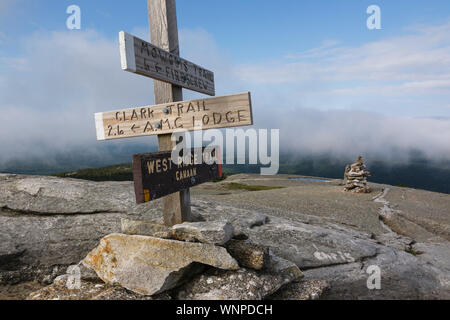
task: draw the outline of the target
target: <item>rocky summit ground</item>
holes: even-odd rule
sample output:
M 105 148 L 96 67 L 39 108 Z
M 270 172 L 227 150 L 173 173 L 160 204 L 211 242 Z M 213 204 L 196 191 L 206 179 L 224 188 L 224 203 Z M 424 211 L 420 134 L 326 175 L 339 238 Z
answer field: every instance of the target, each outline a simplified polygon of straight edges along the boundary
M 208 183 L 192 189 L 192 210 L 197 220 L 218 221 L 229 221 L 237 231 L 246 234 L 254 244 L 270 247 L 272 252 L 283 259 L 293 262 L 303 271 L 305 281 L 289 284 L 268 298 L 299 298 L 310 287 L 321 287 L 321 299 L 450 299 L 450 195 L 369 183 L 372 194 L 355 194 L 343 192 L 342 180 L 318 180 L 288 175 L 266 177 L 244 174 L 232 176 L 220 183 Z M 107 235 L 121 232 L 121 219 L 140 220 L 161 220 L 161 201 L 143 205 L 135 205 L 133 186 L 132 182 L 95 182 L 47 177 L 0 175 L 0 299 L 22 299 L 66 272 L 68 266 L 78 263 L 99 244 L 99 240 Z M 213 279 L 233 279 L 229 270 L 220 275 L 211 272 L 208 278 L 202 275 L 180 291 L 163 298 L 211 297 L 209 282 Z M 136 298 L 136 294 L 98 284 L 85 291 L 83 296 Z M 381 272 L 381 290 L 370 290 L 367 285 L 372 265 L 378 267 Z M 51 299 L 54 288 L 46 288 L 41 295 Z M 253 271 L 243 271 L 249 279 L 255 276 Z M 73 292 L 61 296 L 68 298 Z

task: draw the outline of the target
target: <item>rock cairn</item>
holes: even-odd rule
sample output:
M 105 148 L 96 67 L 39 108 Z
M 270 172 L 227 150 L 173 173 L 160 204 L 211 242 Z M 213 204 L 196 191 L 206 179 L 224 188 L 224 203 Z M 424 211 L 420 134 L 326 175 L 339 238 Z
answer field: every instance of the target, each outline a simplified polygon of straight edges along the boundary
M 328 286 L 327 282 L 303 280 L 303 274 L 295 263 L 274 255 L 269 247 L 259 246 L 249 241 L 246 235 L 238 231 L 227 221 L 213 221 L 181 224 L 171 228 L 151 221 L 137 221 L 122 219 L 122 233 L 109 235 L 100 240 L 98 247 L 91 251 L 84 260 L 65 274 L 55 279 L 53 284 L 30 295 L 29 299 L 36 300 L 70 299 L 75 300 L 145 300 L 149 299 L 164 300 L 168 299 L 187 300 L 258 300 L 266 298 L 279 299 L 318 299 Z M 285 287 L 291 283 L 295 288 Z M 77 271 L 74 276 L 72 269 Z
M 367 184 L 367 178 L 371 176 L 369 172 L 364 164 L 364 159 L 360 156 L 356 162 L 346 167 L 344 179 L 345 189 L 343 189 L 347 192 L 360 193 L 370 193 L 371 191 L 370 187 Z

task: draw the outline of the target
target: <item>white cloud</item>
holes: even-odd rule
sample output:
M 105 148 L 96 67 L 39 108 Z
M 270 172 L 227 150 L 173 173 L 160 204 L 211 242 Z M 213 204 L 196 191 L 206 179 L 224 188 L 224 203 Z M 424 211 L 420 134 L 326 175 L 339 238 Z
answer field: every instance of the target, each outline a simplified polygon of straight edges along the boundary
M 324 42 L 322 46 L 296 54 L 292 54 L 282 59 L 256 64 L 242 65 L 235 68 L 235 73 L 242 81 L 263 87 L 264 86 L 279 87 L 284 86 L 292 96 L 301 94 L 304 99 L 323 102 L 327 108 L 346 109 L 355 97 L 359 103 L 376 101 L 380 107 L 387 105 L 382 111 L 388 113 L 392 111 L 389 105 L 389 98 L 404 98 L 403 115 L 407 116 L 409 107 L 414 105 L 416 110 L 420 107 L 414 102 L 417 97 L 427 95 L 432 99 L 435 106 L 441 106 L 441 110 L 450 114 L 446 108 L 450 94 L 450 23 L 439 26 L 417 28 L 409 31 L 407 35 L 371 42 L 355 47 L 339 46 L 339 43 L 331 41 Z M 414 115 L 427 116 L 426 112 Z
M 300 152 L 316 152 L 331 151 L 337 154 L 357 154 L 369 151 L 386 155 L 392 150 L 420 149 L 432 156 L 440 155 L 450 159 L 450 110 L 447 97 L 450 77 L 450 35 L 446 33 L 449 26 L 424 29 L 412 35 L 370 43 L 356 48 L 346 48 L 333 41 L 324 42 L 322 46 L 279 61 L 234 67 L 227 53 L 220 49 L 212 35 L 203 30 L 182 30 L 180 34 L 181 56 L 216 72 L 217 96 L 251 90 L 256 127 L 281 128 L 282 147 Z M 153 104 L 153 87 L 151 79 L 121 71 L 118 41 L 110 41 L 100 34 L 90 30 L 79 32 L 36 33 L 22 40 L 21 56 L 0 58 L 2 73 L 0 80 L 0 144 L 2 148 L 0 163 L 25 154 L 46 157 L 53 151 L 68 151 L 82 147 L 87 152 L 95 152 L 100 144 L 96 141 L 93 114 L 97 112 Z M 423 111 L 430 119 L 413 117 L 411 106 L 423 107 L 424 100 L 430 103 L 430 109 Z M 154 143 L 155 139 L 145 138 L 105 143 L 124 145 L 131 142 Z M 406 114 L 393 116 L 386 109 L 394 109 L 398 105 Z M 144 37 L 146 30 L 137 28 L 130 31 Z M 200 96 L 185 90 L 185 99 Z M 448 115 L 440 111 L 448 109 Z
M 153 83 L 151 79 L 121 71 L 118 43 L 105 40 L 105 38 L 93 31 L 76 32 L 37 33 L 23 40 L 22 57 L 4 58 L 3 62 L 6 67 L 6 77 L 0 83 L 0 121 L 2 125 L 0 132 L 0 144 L 2 148 L 0 159 L 4 161 L 25 154 L 44 154 L 48 151 L 61 151 L 82 146 L 93 151 L 99 144 L 96 140 L 93 116 L 95 112 L 108 111 L 118 108 L 153 104 Z
M 220 49 L 217 44 L 213 36 L 204 29 L 182 29 L 180 32 L 180 52 L 182 57 L 205 68 L 214 72 L 215 76 L 216 93 L 219 95 L 230 94 L 245 91 L 240 84 L 237 84 L 233 72 L 232 63 L 227 52 Z M 189 98 L 201 96 L 200 95 L 189 92 L 186 89 L 185 96 Z
M 304 108 L 295 108 L 297 109 L 277 112 L 277 117 L 273 118 L 268 114 L 262 117 L 262 122 L 270 125 L 271 128 L 281 128 L 280 135 L 282 149 L 307 154 L 314 153 L 329 152 L 339 156 L 355 157 L 361 154 L 376 154 L 383 158 L 388 159 L 392 156 L 398 157 L 403 154 L 403 161 L 407 158 L 409 149 L 419 149 L 432 159 L 442 157 L 450 160 L 450 119 L 429 119 L 392 116 L 385 116 L 380 114 L 368 112 L 340 110 L 330 111 L 322 111 Z
M 284 148 L 306 153 L 328 151 L 338 154 L 378 153 L 386 157 L 394 150 L 406 152 L 410 149 L 420 149 L 431 157 L 442 156 L 450 160 L 450 110 L 448 102 L 450 98 L 450 23 L 440 26 L 411 29 L 406 35 L 367 43 L 357 47 L 346 47 L 335 41 L 326 41 L 319 47 L 296 54 L 290 54 L 279 60 L 238 66 L 234 70 L 235 77 L 252 89 L 255 103 L 256 124 L 262 127 L 281 128 L 281 143 Z

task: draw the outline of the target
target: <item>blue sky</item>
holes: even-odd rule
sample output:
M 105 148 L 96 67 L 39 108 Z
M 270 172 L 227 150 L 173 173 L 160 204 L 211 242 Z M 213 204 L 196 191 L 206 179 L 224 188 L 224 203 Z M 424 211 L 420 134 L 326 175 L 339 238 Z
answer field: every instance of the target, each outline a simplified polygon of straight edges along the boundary
M 281 129 L 282 146 L 306 153 L 329 151 L 342 154 L 349 150 L 356 155 L 370 150 L 385 154 L 387 150 L 419 149 L 432 156 L 450 158 L 450 2 L 446 0 L 422 1 L 336 0 L 280 1 L 250 0 L 177 0 L 177 8 L 182 56 L 215 72 L 218 96 L 251 90 L 254 106 L 256 127 Z M 6 152 L 0 155 L 0 164 L 7 158 L 6 154 L 17 156 L 31 151 L 48 155 L 48 151 L 70 151 L 70 146 L 83 146 L 92 151 L 97 147 L 92 113 L 153 103 L 152 80 L 120 71 L 118 32 L 123 30 L 145 38 L 149 37 L 146 0 L 120 1 L 88 0 L 0 0 L 0 101 L 2 128 L 0 143 Z M 79 5 L 82 15 L 82 29 L 70 31 L 66 27 L 66 8 L 73 4 Z M 382 30 L 370 30 L 366 27 L 367 7 L 374 4 L 381 8 Z M 194 98 L 202 95 L 184 90 L 185 99 Z M 21 124 L 10 122 L 12 118 L 22 119 Z
M 422 1 L 416 0 L 377 1 L 357 0 L 340 1 L 330 0 L 284 0 L 280 1 L 256 0 L 177 0 L 179 28 L 195 29 L 200 28 L 207 30 L 216 40 L 218 45 L 225 50 L 238 62 L 246 62 L 267 59 L 275 59 L 289 52 L 293 53 L 319 46 L 325 40 L 339 41 L 348 45 L 355 45 L 389 36 L 404 34 L 406 28 L 414 26 L 445 23 L 450 18 L 450 2 L 445 0 Z M 10 4 L 11 11 L 1 17 L 2 31 L 13 36 L 25 35 L 34 31 L 57 30 L 64 31 L 67 17 L 65 10 L 70 5 L 75 4 L 81 6 L 83 28 L 97 30 L 110 38 L 115 38 L 119 30 L 131 30 L 135 27 L 148 27 L 146 0 L 125 1 L 87 0 L 2 0 Z M 379 5 L 382 10 L 382 30 L 370 31 L 366 28 L 367 7 L 373 4 Z

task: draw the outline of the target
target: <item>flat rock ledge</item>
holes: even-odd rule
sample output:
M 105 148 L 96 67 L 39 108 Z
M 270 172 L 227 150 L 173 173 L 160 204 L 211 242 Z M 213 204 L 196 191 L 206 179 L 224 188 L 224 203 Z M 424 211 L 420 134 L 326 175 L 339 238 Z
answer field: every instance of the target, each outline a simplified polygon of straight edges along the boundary
M 304 271 L 305 279 L 285 285 L 267 299 L 275 298 L 279 292 L 295 299 L 295 293 L 287 294 L 290 288 L 310 284 L 297 290 L 308 290 L 309 286 L 320 287 L 317 281 L 328 282 L 328 289 L 323 292 L 319 299 L 450 299 L 450 248 L 447 223 L 438 224 L 422 219 L 420 226 L 411 222 L 413 208 L 403 207 L 403 197 L 420 196 L 425 213 L 429 209 L 438 216 L 445 217 L 448 207 L 445 196 L 427 192 L 390 187 L 391 191 L 374 200 L 385 222 L 394 232 L 384 229 L 380 223 L 371 233 L 357 223 L 352 224 L 339 220 L 339 215 L 314 216 L 299 212 L 281 208 L 268 207 L 254 203 L 223 201 L 221 197 L 192 197 L 192 211 L 196 221 L 229 221 L 235 228 L 234 239 L 248 240 L 257 247 L 269 247 L 274 254 L 292 262 Z M 65 273 L 67 267 L 79 263 L 107 235 L 124 233 L 135 237 L 149 228 L 142 225 L 129 226 L 128 232 L 122 232 L 121 218 L 131 221 L 161 221 L 161 202 L 139 205 L 134 202 L 133 182 L 91 182 L 79 180 L 5 174 L 0 174 L 0 285 L 11 286 L 34 281 L 50 285 L 56 290 L 57 284 L 52 284 L 55 278 Z M 223 246 L 242 268 L 257 275 L 265 274 L 264 267 L 260 270 L 254 270 L 265 264 L 256 247 L 248 265 L 244 264 L 245 253 L 240 256 L 228 250 L 228 243 Z M 369 266 L 379 266 L 382 271 L 382 290 L 369 290 L 367 284 Z M 355 213 L 355 220 L 359 218 L 366 204 L 364 196 L 355 198 L 354 203 L 349 203 L 348 210 Z M 180 288 L 199 275 L 194 273 L 186 272 L 189 277 L 168 292 L 175 299 Z M 95 276 L 81 270 L 82 283 L 86 285 L 105 283 L 91 281 Z M 193 271 L 204 272 L 205 264 L 193 261 Z M 163 228 L 162 232 L 174 241 L 172 231 Z M 161 230 L 151 234 L 141 234 L 145 236 L 162 237 Z M 237 270 L 218 270 L 217 272 L 236 274 Z M 318 192 L 330 190 L 325 187 L 316 187 Z M 331 205 L 319 209 L 335 210 Z M 191 243 L 191 245 L 206 245 L 201 243 Z M 78 298 L 86 298 L 81 292 Z M 440 234 L 445 240 L 435 236 Z M 379 189 L 387 186 L 377 185 Z M 117 287 L 105 284 L 109 288 Z

